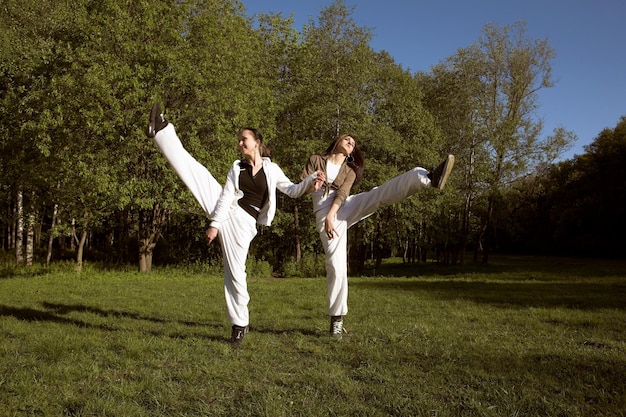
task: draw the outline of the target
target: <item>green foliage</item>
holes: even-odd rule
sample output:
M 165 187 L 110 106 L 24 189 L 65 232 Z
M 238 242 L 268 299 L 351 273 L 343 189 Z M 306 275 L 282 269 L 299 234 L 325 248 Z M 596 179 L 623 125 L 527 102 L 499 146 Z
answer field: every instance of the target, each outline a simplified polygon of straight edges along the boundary
M 300 172 L 309 154 L 322 152 L 338 133 L 350 132 L 358 136 L 363 130 L 364 122 L 368 117 L 366 113 L 367 97 L 364 89 L 370 80 L 368 64 L 373 56 L 368 44 L 371 38 L 370 30 L 358 27 L 351 18 L 351 10 L 341 1 L 337 1 L 321 12 L 318 22 L 311 21 L 304 27 L 300 43 L 292 52 L 288 71 L 278 90 L 282 100 L 281 111 L 277 119 L 278 135 L 282 140 L 280 148 L 289 155 L 291 160 L 295 162 L 294 172 Z
M 524 228 L 510 216 L 533 191 L 520 186 L 521 178 L 546 167 L 575 137 L 563 128 L 544 138 L 535 115 L 537 90 L 551 86 L 554 51 L 545 40 L 528 39 L 523 22 L 501 27 L 486 25 L 478 41 L 460 49 L 426 74 L 404 70 L 386 51 L 376 52 L 369 46 L 374 33 L 353 20 L 354 7 L 341 0 L 330 3 L 298 32 L 293 18 L 270 14 L 247 18 L 243 4 L 237 0 L 177 1 L 6 0 L 0 10 L 0 185 L 0 225 L 8 234 L 15 219 L 13 201 L 18 192 L 24 194 L 26 215 L 35 220 L 42 236 L 54 235 L 57 253 L 69 253 L 58 237 L 88 235 L 86 257 L 118 264 L 137 260 L 137 252 L 158 264 L 219 265 L 219 250 L 204 245 L 205 214 L 144 132 L 150 107 L 156 100 L 163 104 L 166 118 L 175 125 L 185 147 L 223 184 L 227 170 L 238 156 L 236 134 L 245 126 L 260 127 L 276 161 L 295 182 L 309 154 L 322 152 L 338 133 L 352 133 L 367 155 L 365 178 L 355 192 L 368 190 L 417 165 L 430 169 L 448 152 L 457 155 L 456 167 L 444 193 L 424 193 L 381 211 L 351 231 L 350 242 L 361 268 L 365 259 L 405 253 L 408 261 L 435 259 L 445 263 L 463 262 L 465 250 L 495 249 L 497 234 L 524 235 Z M 616 218 L 622 203 L 609 186 L 588 190 L 577 177 L 618 178 L 597 167 L 614 167 L 608 155 L 616 148 L 602 140 L 594 147 L 570 169 L 566 165 L 553 167 L 585 200 L 567 199 L 569 206 L 548 198 L 559 211 L 537 201 L 536 207 L 548 211 L 552 224 L 560 225 L 556 234 L 576 242 L 578 249 L 588 240 L 607 251 L 592 230 L 601 230 L 614 243 L 616 229 L 590 218 L 594 204 L 603 218 Z M 288 258 L 318 258 L 321 250 L 308 198 L 293 201 L 281 197 L 278 216 L 271 229 L 261 228 L 250 255 L 269 264 L 274 271 L 298 271 Z M 60 221 L 52 229 L 50 212 L 58 204 Z
M 319 25 L 311 21 L 300 37 L 291 26 L 294 21 L 276 16 L 261 17 L 258 31 L 252 28 L 239 3 L 218 1 L 176 4 L 156 0 L 122 5 L 108 1 L 101 2 L 57 3 L 41 22 L 12 2 L 6 10 L 21 26 L 9 25 L 10 30 L 22 30 L 19 39 L 34 39 L 30 63 L 33 69 L 7 67 L 13 76 L 41 72 L 46 76 L 32 79 L 33 87 L 23 90 L 34 97 L 19 100 L 20 89 L 14 99 L 31 106 L 23 112 L 40 116 L 10 126 L 24 125 L 28 130 L 21 135 L 44 134 L 35 146 L 60 174 L 42 176 L 42 191 L 57 190 L 44 200 L 59 202 L 63 219 L 81 218 L 79 226 L 86 230 L 103 230 L 116 210 L 130 211 L 141 224 L 128 230 L 138 234 L 139 247 L 150 247 L 149 236 L 160 232 L 146 228 L 145 219 L 157 219 L 156 212 L 191 212 L 204 216 L 149 140 L 135 138 L 141 135 L 150 104 L 155 100 L 164 101 L 167 118 L 176 125 L 186 147 L 219 178 L 223 178 L 235 154 L 234 136 L 243 125 L 261 126 L 288 174 L 296 179 L 308 154 L 323 150 L 339 129 L 360 134 L 373 164 L 397 169 L 383 170 L 372 169 L 368 185 L 373 186 L 411 166 L 397 161 L 413 159 L 416 148 L 423 154 L 427 149 L 414 141 L 416 132 L 424 131 L 424 116 L 404 112 L 398 104 L 393 112 L 387 93 L 393 89 L 377 89 L 386 79 L 407 107 L 419 109 L 419 92 L 411 83 L 409 73 L 399 72 L 388 57 L 377 62 L 368 44 L 371 38 L 370 29 L 358 27 L 351 18 L 352 10 L 339 0 L 320 13 Z M 286 242 L 293 233 L 286 222 L 271 235 Z M 391 114 L 406 137 L 401 141 L 398 132 L 387 128 Z M 302 230 L 310 230 L 312 215 L 301 215 Z M 318 237 L 314 234 L 301 243 L 303 248 L 313 247 Z M 17 48 L 12 65 L 21 63 Z M 388 155 L 397 155 L 391 164 Z
M 269 262 L 263 259 L 258 259 L 252 256 L 248 256 L 246 263 L 246 272 L 249 278 L 255 278 L 259 279 L 264 278 L 264 279 L 271 278 L 273 270 Z
M 288 278 L 317 278 L 326 276 L 325 267 L 325 258 L 323 254 L 314 254 L 309 252 L 305 252 L 302 257 L 302 258 L 298 263 L 294 258 L 290 258 L 282 264 L 283 271 L 283 275 Z
M 552 166 L 530 179 L 516 186 L 511 192 L 517 191 L 522 195 L 508 194 L 507 199 L 510 209 L 507 215 L 518 232 L 503 234 L 503 242 L 518 250 L 528 251 L 532 249 L 547 254 L 575 254 L 579 256 L 622 257 L 626 248 L 623 237 L 626 229 L 618 219 L 622 216 L 622 209 L 626 203 L 626 192 L 624 180 L 626 174 L 626 117 L 622 117 L 614 129 L 604 129 L 587 148 L 587 153 Z M 521 208 L 515 201 L 526 201 Z
M 551 64 L 556 54 L 546 40 L 528 39 L 525 21 L 502 27 L 488 24 L 477 42 L 460 50 L 434 69 L 432 76 L 419 76 L 424 83 L 428 108 L 435 114 L 457 158 L 464 163 L 458 167 L 456 183 L 459 191 L 459 198 L 466 201 L 459 216 L 462 220 L 461 251 L 471 244 L 485 249 L 483 260 L 487 261 L 489 251 L 497 247 L 495 228 L 500 219 L 502 196 L 513 182 L 529 174 L 537 163 L 550 163 L 574 138 L 573 134 L 558 129 L 553 136 L 541 137 L 542 124 L 534 113 L 537 107 L 537 91 L 553 86 Z

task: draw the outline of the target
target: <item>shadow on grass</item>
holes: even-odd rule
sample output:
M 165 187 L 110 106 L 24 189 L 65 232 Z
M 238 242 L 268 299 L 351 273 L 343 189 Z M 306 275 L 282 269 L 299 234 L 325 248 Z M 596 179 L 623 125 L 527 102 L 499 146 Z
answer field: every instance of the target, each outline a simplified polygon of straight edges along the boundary
M 444 280 L 436 281 L 430 281 L 415 279 L 387 279 L 383 278 L 379 280 L 354 280 L 349 284 L 353 288 L 364 288 L 380 290 L 399 290 L 414 291 L 428 297 L 432 297 L 443 300 L 467 300 L 477 303 L 488 304 L 505 307 L 563 307 L 584 310 L 590 310 L 604 308 L 626 310 L 626 279 L 624 284 L 606 283 L 557 283 L 543 282 L 501 283 L 448 281 Z
M 47 271 L 41 268 L 34 268 L 30 269 L 23 267 L 19 268 L 15 267 L 0 267 L 0 279 L 7 279 L 19 277 L 22 278 L 30 278 L 42 276 L 46 275 Z
M 30 308 L 0 305 L 0 316 L 13 317 L 21 321 L 34 322 L 46 322 L 64 324 L 90 329 L 97 329 L 107 331 L 118 331 L 123 329 L 119 327 L 102 324 L 95 324 L 82 320 L 65 317 L 68 313 L 74 312 L 94 314 L 104 317 L 125 318 L 140 321 L 146 321 L 159 324 L 178 323 L 190 328 L 197 327 L 205 328 L 209 327 L 224 328 L 221 324 L 211 324 L 182 320 L 174 320 L 151 317 L 129 312 L 103 309 L 84 305 L 74 304 L 70 305 L 44 302 L 42 310 Z M 165 336 L 176 339 L 194 338 L 214 340 L 220 342 L 229 342 L 229 338 L 213 336 L 204 332 L 170 331 L 140 328 L 142 332 L 158 337 Z
M 140 314 L 123 311 L 109 310 L 77 304 L 63 304 L 43 302 L 42 304 L 44 308 L 54 311 L 57 314 L 64 315 L 73 312 L 78 312 L 95 314 L 104 317 L 112 317 L 127 318 L 137 320 L 147 321 L 155 323 L 163 323 L 174 322 L 174 321 L 187 326 L 204 326 L 207 324 L 193 321 L 179 320 L 172 320 L 145 316 Z
M 423 263 L 404 263 L 398 258 L 389 258 L 379 268 L 369 267 L 359 273 L 355 273 L 354 276 L 367 277 L 401 277 L 438 276 L 465 276 L 469 274 L 477 274 L 494 275 L 511 273 L 544 274 L 549 273 L 552 277 L 568 278 L 572 276 L 589 277 L 626 276 L 626 261 L 619 260 L 528 256 L 500 255 L 494 255 L 488 264 L 477 262 L 467 262 L 463 264 L 446 264 L 433 262 Z
M 446 390 L 448 397 L 442 398 L 455 409 L 454 415 L 468 415 L 467 402 L 468 396 L 485 396 L 496 392 L 497 387 L 513 387 L 519 397 L 515 402 L 515 412 L 510 411 L 507 415 L 558 416 L 576 415 L 581 416 L 623 416 L 624 399 L 622 394 L 626 386 L 623 376 L 626 369 L 624 362 L 593 355 L 583 356 L 560 355 L 547 353 L 528 354 L 517 357 L 509 357 L 475 352 L 466 354 L 464 363 L 459 365 L 459 371 L 448 374 L 451 384 L 459 385 L 458 391 Z M 537 400 L 537 394 L 548 393 L 549 399 Z M 433 360 L 426 357 L 424 361 L 428 363 Z M 539 386 L 530 381 L 541 381 Z M 468 413 L 475 416 L 479 413 Z
M 260 325 L 251 325 L 249 330 L 259 333 L 274 335 L 280 336 L 281 335 L 285 335 L 300 334 L 308 336 L 320 337 L 320 332 L 310 328 L 304 327 L 295 327 L 285 328 L 281 329 L 268 326 Z
M 94 325 L 85 321 L 67 318 L 51 312 L 29 308 L 15 307 L 0 305 L 0 316 L 13 317 L 19 320 L 31 322 L 43 322 L 41 321 L 72 325 L 85 328 L 95 328 L 105 330 L 117 330 L 117 329 L 104 325 Z

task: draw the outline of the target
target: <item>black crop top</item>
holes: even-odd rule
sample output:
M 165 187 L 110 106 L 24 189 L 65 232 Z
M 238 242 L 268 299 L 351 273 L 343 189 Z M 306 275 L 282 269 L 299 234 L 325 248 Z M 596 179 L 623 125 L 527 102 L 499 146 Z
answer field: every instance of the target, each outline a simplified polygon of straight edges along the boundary
M 268 202 L 268 190 L 266 176 L 262 167 L 253 177 L 252 172 L 252 166 L 245 161 L 241 161 L 240 166 L 239 187 L 244 195 L 238 202 L 239 206 L 257 220 L 261 209 Z

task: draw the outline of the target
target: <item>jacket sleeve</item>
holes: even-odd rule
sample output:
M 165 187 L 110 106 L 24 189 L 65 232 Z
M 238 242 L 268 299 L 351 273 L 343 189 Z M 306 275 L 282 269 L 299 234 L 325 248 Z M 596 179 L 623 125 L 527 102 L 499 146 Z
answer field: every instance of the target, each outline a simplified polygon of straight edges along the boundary
M 215 209 L 212 215 L 210 226 L 220 230 L 222 222 L 229 218 L 231 208 L 241 196 L 242 193 L 238 190 L 235 171 L 238 167 L 235 161 L 228 173 L 226 183 L 219 198 Z
M 301 175 L 301 180 L 304 180 L 308 176 L 318 171 L 325 171 L 325 167 L 322 162 L 322 158 L 318 155 L 310 155 L 308 160 L 303 169 Z M 313 184 L 307 189 L 307 192 L 313 192 Z
M 273 173 L 276 177 L 276 187 L 278 190 L 292 198 L 297 198 L 305 194 L 312 187 L 314 180 L 318 177 L 315 171 L 303 177 L 301 182 L 295 184 L 288 178 L 277 164 L 272 163 L 272 167 Z

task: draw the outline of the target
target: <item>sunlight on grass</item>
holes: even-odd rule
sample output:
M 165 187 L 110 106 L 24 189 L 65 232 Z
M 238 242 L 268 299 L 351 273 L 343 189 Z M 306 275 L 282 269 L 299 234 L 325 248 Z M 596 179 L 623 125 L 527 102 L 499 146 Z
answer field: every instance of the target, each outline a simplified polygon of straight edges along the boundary
M 378 271 L 376 277 L 350 278 L 350 312 L 345 318 L 346 333 L 341 343 L 329 339 L 325 302 L 325 281 L 320 278 L 249 280 L 251 329 L 242 349 L 232 349 L 228 343 L 230 327 L 226 321 L 222 277 L 185 270 L 158 270 L 148 276 L 130 272 L 88 272 L 80 276 L 63 270 L 33 275 L 19 272 L 0 280 L 0 409 L 5 415 L 126 416 L 304 416 L 337 415 L 384 416 L 624 416 L 626 399 L 626 265 L 606 265 L 517 259 L 482 267 L 407 266 L 393 262 Z

